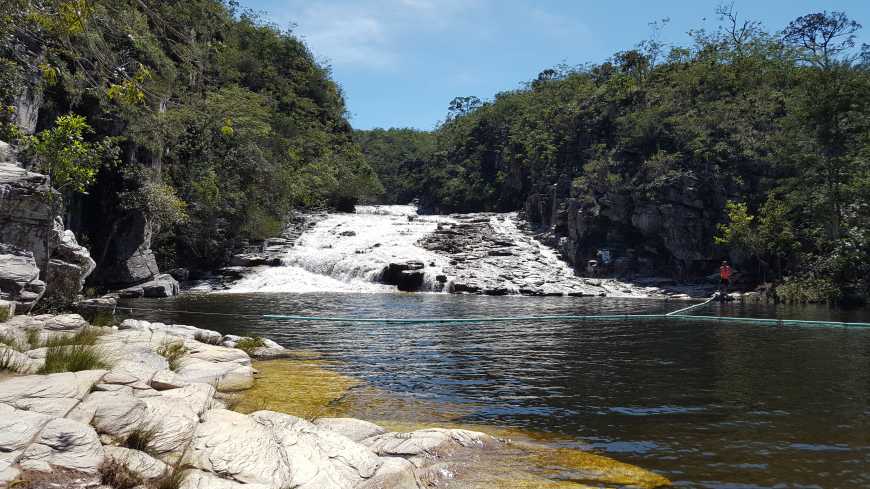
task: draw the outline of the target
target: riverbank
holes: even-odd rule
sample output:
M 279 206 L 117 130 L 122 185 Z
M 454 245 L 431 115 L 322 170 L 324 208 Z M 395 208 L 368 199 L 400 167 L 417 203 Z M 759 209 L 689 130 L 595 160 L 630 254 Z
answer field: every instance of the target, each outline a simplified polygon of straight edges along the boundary
M 353 381 L 333 382 L 337 377 L 321 367 L 287 359 L 254 364 L 252 358 L 294 357 L 294 353 L 267 339 L 245 338 L 189 326 L 127 320 L 116 326 L 94 326 L 77 314 L 18 316 L 0 324 L 0 358 L 7 376 L 0 379 L 0 433 L 0 482 L 17 487 L 47 487 L 52 482 L 74 488 L 97 487 L 222 488 L 345 488 L 418 489 L 451 480 L 458 487 L 585 487 L 578 483 L 551 480 L 516 468 L 509 475 L 493 473 L 494 461 L 523 450 L 527 457 L 541 457 L 539 449 L 525 449 L 509 440 L 462 428 L 423 428 L 400 432 L 350 417 L 325 417 L 307 412 L 304 418 L 277 411 L 267 410 L 277 396 L 289 396 L 325 407 L 346 394 Z M 666 479 L 633 466 L 592 455 L 574 460 L 576 470 L 590 471 L 589 480 L 651 488 L 668 484 Z M 313 392 L 287 389 L 292 382 L 327 374 L 334 396 L 315 387 Z M 257 391 L 257 366 L 263 369 L 266 390 Z

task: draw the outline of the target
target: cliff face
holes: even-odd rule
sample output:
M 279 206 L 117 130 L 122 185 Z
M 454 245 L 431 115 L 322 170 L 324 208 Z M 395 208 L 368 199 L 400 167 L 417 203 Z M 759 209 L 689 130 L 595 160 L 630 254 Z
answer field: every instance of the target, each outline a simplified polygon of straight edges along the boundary
M 72 231 L 65 230 L 62 221 L 54 212 L 61 213 L 59 203 L 60 195 L 49 186 L 45 175 L 28 171 L 18 166 L 11 148 L 5 143 L 0 142 L 0 295 L 17 302 L 16 313 L 28 313 L 41 299 L 53 305 L 67 305 L 75 300 L 88 276 L 96 266 L 87 249 L 79 245 Z
M 722 255 L 722 251 L 714 246 L 712 238 L 721 219 L 718 214 L 726 199 L 723 191 L 684 177 L 654 189 L 638 189 L 628 194 L 596 193 L 570 198 L 561 198 L 538 193 L 530 195 L 524 206 L 524 214 L 531 227 L 543 233 L 544 240 L 558 249 L 565 259 L 577 269 L 584 269 L 587 260 L 597 259 L 598 250 L 606 249 L 610 251 L 613 260 L 611 272 L 621 276 L 642 275 L 655 275 L 686 279 L 708 275 Z

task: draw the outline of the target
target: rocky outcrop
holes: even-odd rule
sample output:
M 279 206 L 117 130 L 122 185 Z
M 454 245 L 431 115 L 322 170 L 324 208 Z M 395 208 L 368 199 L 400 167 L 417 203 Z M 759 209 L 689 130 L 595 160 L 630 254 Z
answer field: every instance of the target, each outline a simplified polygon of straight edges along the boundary
M 424 283 L 425 274 L 424 270 L 425 264 L 419 261 L 409 261 L 400 263 L 390 263 L 383 271 L 381 275 L 381 282 L 388 285 L 396 285 L 399 291 L 412 292 L 417 291 L 421 289 Z
M 450 292 L 492 295 L 518 294 L 538 296 L 559 295 L 582 296 L 656 296 L 661 292 L 653 287 L 640 287 L 610 279 L 586 278 L 577 275 L 553 250 L 539 242 L 536 237 L 518 228 L 519 221 L 515 213 L 504 214 L 479 214 L 451 215 L 452 222 L 440 223 L 435 231 L 418 242 L 421 247 L 449 256 L 449 264 L 436 279 Z
M 0 243 L 0 294 L 0 298 L 16 302 L 15 311 L 20 314 L 29 312 L 45 291 L 45 284 L 39 278 L 39 268 L 31 252 L 13 246 Z
M 38 263 L 43 264 L 49 255 L 54 231 L 55 211 L 60 208 L 60 196 L 48 186 L 47 176 L 28 171 L 11 162 L 0 162 L 0 243 L 6 243 L 31 252 Z
M 7 245 L 0 250 L 0 276 L 18 275 L 26 267 L 35 270 L 37 276 L 25 281 L 21 287 L 11 285 L 7 279 L 4 285 L 0 284 L 0 292 L 12 296 L 19 305 L 18 313 L 27 313 L 42 298 L 54 305 L 65 306 L 75 301 L 85 282 L 96 266 L 87 249 L 79 245 L 72 231 L 66 230 L 57 214 L 62 212 L 61 196 L 48 185 L 47 177 L 21 168 L 11 160 L 14 154 L 6 144 L 0 152 L 0 172 L 0 243 Z M 28 252 L 30 257 L 24 258 Z
M 614 259 L 612 273 L 621 277 L 663 275 L 681 279 L 703 277 L 715 268 L 715 262 L 723 257 L 723 252 L 715 247 L 712 238 L 716 231 L 716 224 L 722 221 L 721 211 L 726 199 L 724 189 L 710 187 L 688 175 L 660 183 L 653 188 L 637 189 L 629 193 L 592 193 L 576 198 L 557 198 L 544 194 L 533 194 L 526 200 L 523 213 L 532 228 L 540 232 L 543 240 L 560 251 L 567 261 L 581 270 L 587 260 L 596 259 L 598 249 L 609 249 Z
M 180 286 L 177 280 L 172 276 L 168 274 L 160 274 L 155 276 L 152 280 L 120 290 L 117 294 L 123 298 L 139 298 L 143 297 L 150 298 L 162 298 L 171 297 L 177 295 L 180 290 Z

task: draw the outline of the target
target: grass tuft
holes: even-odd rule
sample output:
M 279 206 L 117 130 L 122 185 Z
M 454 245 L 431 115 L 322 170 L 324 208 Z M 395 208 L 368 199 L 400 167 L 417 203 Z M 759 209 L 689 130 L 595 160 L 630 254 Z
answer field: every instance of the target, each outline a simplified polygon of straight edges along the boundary
M 2 332 L 4 333 L 0 333 L 0 345 L 4 345 L 8 347 L 17 351 L 27 351 L 26 345 L 22 344 L 21 340 L 16 335 L 6 332 Z
M 235 347 L 244 351 L 248 354 L 252 354 L 255 349 L 266 346 L 263 338 L 258 336 L 253 337 L 246 337 L 239 340 Z
M 45 374 L 64 372 L 73 372 L 108 368 L 109 364 L 106 360 L 102 351 L 98 348 L 92 345 L 82 344 L 75 344 L 71 345 L 61 345 L 48 347 L 46 354 L 45 363 L 38 373 Z
M 95 345 L 98 338 L 103 334 L 99 329 L 87 327 L 89 328 L 84 328 L 72 335 L 66 336 L 62 335 L 58 335 L 48 338 L 41 346 L 50 348 L 54 347 L 78 345 Z
M 112 326 L 116 323 L 114 314 L 109 311 L 101 310 L 92 313 L 86 318 L 91 325 L 98 327 L 108 327 Z
M 15 352 L 10 348 L 8 349 L 3 349 L 0 353 L 0 371 L 6 371 L 10 372 L 17 373 L 21 371 L 22 367 L 16 359 L 15 356 Z
M 153 450 L 150 446 L 157 436 L 158 430 L 156 426 L 142 424 L 130 433 L 125 441 L 124 446 L 128 448 L 144 452 L 154 456 Z
M 143 480 L 141 476 L 129 470 L 126 464 L 116 460 L 107 458 L 105 462 L 99 468 L 100 481 L 103 485 L 108 486 L 114 489 L 132 489 L 143 485 Z
M 39 329 L 34 328 L 30 328 L 26 330 L 26 341 L 29 346 L 28 350 L 29 349 L 35 349 L 41 347 L 41 334 Z
M 181 359 L 188 353 L 188 349 L 185 347 L 183 342 L 179 340 L 175 340 L 173 341 L 166 341 L 157 349 L 157 353 L 166 358 L 169 364 L 169 369 L 175 371 L 180 365 Z
M 152 487 L 155 489 L 180 489 L 184 482 L 186 476 L 183 470 L 179 467 L 174 467 L 168 474 L 154 483 Z

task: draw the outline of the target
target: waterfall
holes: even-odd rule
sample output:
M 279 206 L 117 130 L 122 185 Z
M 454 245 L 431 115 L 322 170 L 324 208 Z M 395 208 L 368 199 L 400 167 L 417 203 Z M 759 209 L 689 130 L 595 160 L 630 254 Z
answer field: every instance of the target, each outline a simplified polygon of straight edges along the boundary
M 412 273 L 419 279 L 423 274 L 420 290 L 433 292 L 450 291 L 490 294 L 647 296 L 654 288 L 639 288 L 610 279 L 590 279 L 576 276 L 572 268 L 551 248 L 544 245 L 518 227 L 517 213 L 460 214 L 449 216 L 419 216 L 414 206 L 387 205 L 381 206 L 357 206 L 355 213 L 330 214 L 305 231 L 281 259 L 282 267 L 259 267 L 231 286 L 228 292 L 363 292 L 374 293 L 397 292 L 397 286 L 382 284 L 385 269 L 392 264 L 416 263 Z
M 229 292 L 395 292 L 396 287 L 378 283 L 383 271 L 390 263 L 418 261 L 425 263 L 424 289 L 441 290 L 436 278 L 445 264 L 445 257 L 421 248 L 415 244 L 422 237 L 434 231 L 439 223 L 449 222 L 450 218 L 439 216 L 417 216 L 415 206 L 357 206 L 354 214 L 331 214 L 304 233 L 282 259 L 283 267 L 263 267 L 235 284 Z

